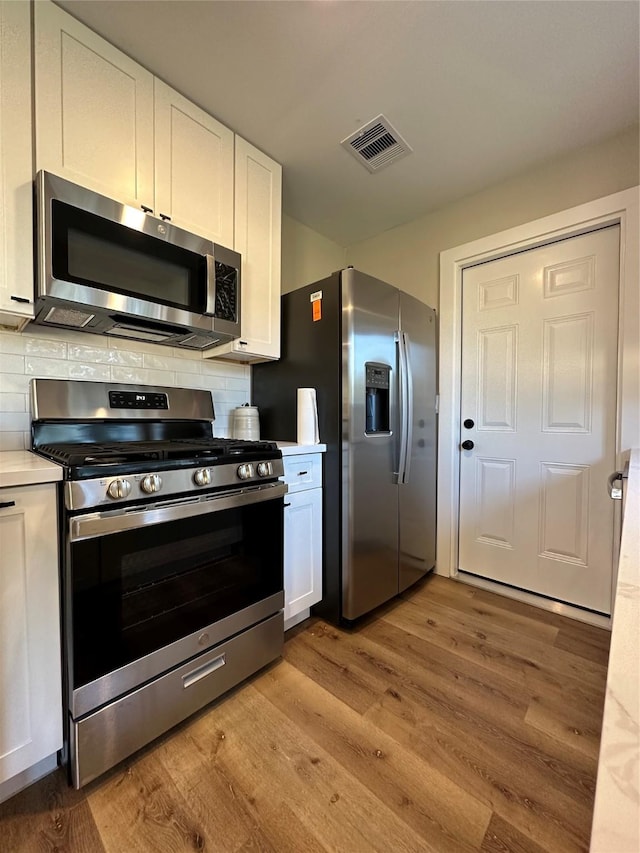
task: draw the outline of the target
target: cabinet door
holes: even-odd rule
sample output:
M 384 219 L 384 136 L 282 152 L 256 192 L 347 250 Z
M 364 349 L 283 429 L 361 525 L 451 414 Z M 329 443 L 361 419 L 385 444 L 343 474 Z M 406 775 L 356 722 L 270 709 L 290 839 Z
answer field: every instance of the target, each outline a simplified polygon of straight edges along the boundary
M 231 359 L 252 362 L 278 358 L 280 354 L 281 233 L 281 210 L 282 170 L 280 166 L 240 137 L 236 136 L 235 155 L 235 248 L 242 256 L 241 337 L 228 344 L 208 351 L 206 357 L 224 356 Z
M 0 323 L 18 328 L 27 319 L 33 317 L 32 171 L 31 122 L 30 8 L 28 3 L 0 2 Z
M 208 238 L 230 248 L 233 244 L 234 133 L 157 78 L 154 82 L 155 102 L 155 176 L 156 214 L 168 216 L 175 225 Z
M 131 205 L 154 207 L 153 180 L 153 78 L 150 73 L 52 3 L 38 1 L 34 4 L 35 22 L 35 78 L 36 170 L 45 169 Z
M 54 753 L 62 747 L 62 707 L 61 684 L 56 489 L 54 483 L 0 489 L 0 696 L 0 784 Z
M 285 501 L 284 536 L 284 576 L 285 598 L 284 619 L 289 619 L 322 599 L 322 489 L 318 488 L 286 495 Z

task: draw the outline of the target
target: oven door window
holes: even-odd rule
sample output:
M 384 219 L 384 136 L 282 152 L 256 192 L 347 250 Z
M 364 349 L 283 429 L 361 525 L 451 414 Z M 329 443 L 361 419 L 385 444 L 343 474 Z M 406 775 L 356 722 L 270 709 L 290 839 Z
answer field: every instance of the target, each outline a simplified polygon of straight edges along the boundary
M 281 498 L 265 502 L 71 543 L 70 578 L 74 689 L 283 590 L 283 502 Z
M 207 298 L 207 271 L 205 258 L 200 255 L 78 208 L 53 199 L 52 204 L 52 271 L 54 278 L 86 285 L 101 290 L 143 300 L 156 302 L 198 314 L 205 314 Z

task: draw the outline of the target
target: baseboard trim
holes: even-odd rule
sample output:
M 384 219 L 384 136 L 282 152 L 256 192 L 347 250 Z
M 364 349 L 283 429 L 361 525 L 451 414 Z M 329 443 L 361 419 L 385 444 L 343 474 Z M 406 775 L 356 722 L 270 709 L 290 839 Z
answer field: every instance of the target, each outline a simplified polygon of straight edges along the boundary
M 534 606 L 547 611 L 595 626 L 611 630 L 611 618 L 607 616 L 567 604 L 559 602 L 494 581 L 489 580 L 463 571 L 459 571 L 452 579 L 473 586 Z
M 301 622 L 310 617 L 310 608 L 306 608 L 306 609 L 284 621 L 284 628 L 285 632 L 290 629 L 294 627 Z
M 25 788 L 57 769 L 58 764 L 57 759 L 57 752 L 49 756 L 23 771 L 0 784 L 0 803 L 4 802 Z

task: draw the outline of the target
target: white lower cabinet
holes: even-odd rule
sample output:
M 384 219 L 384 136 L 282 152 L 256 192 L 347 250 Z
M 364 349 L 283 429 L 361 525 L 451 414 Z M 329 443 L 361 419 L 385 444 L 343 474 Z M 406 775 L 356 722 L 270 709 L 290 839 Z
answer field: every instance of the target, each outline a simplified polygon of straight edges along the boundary
M 322 458 L 320 453 L 284 457 L 285 474 L 284 479 L 290 488 L 285 498 L 284 531 L 284 553 L 285 629 L 308 615 L 308 609 L 322 599 Z
M 52 755 L 62 747 L 62 717 L 57 505 L 55 483 L 0 488 L 0 794 L 4 783 Z

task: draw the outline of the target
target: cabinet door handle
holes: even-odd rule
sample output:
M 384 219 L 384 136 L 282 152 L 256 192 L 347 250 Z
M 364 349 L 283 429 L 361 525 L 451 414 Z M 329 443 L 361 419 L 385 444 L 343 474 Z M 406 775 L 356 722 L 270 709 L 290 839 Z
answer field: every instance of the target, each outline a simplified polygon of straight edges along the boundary
M 4 502 L 0 502 L 0 509 L 7 508 L 15 506 L 15 501 L 8 501 Z
M 141 209 L 146 213 L 153 213 L 153 209 L 147 206 L 143 205 L 141 205 Z
M 167 221 L 171 221 L 171 217 L 165 214 L 160 213 L 159 215 L 162 220 Z
M 288 507 L 292 505 L 291 504 L 286 502 L 284 503 L 284 507 Z
M 20 303 L 29 304 L 31 300 L 28 299 L 28 298 L 11 295 L 10 299 L 13 301 Z
M 306 471 L 302 471 L 298 472 L 298 476 L 303 476 L 308 474 L 308 471 L 304 470 Z

